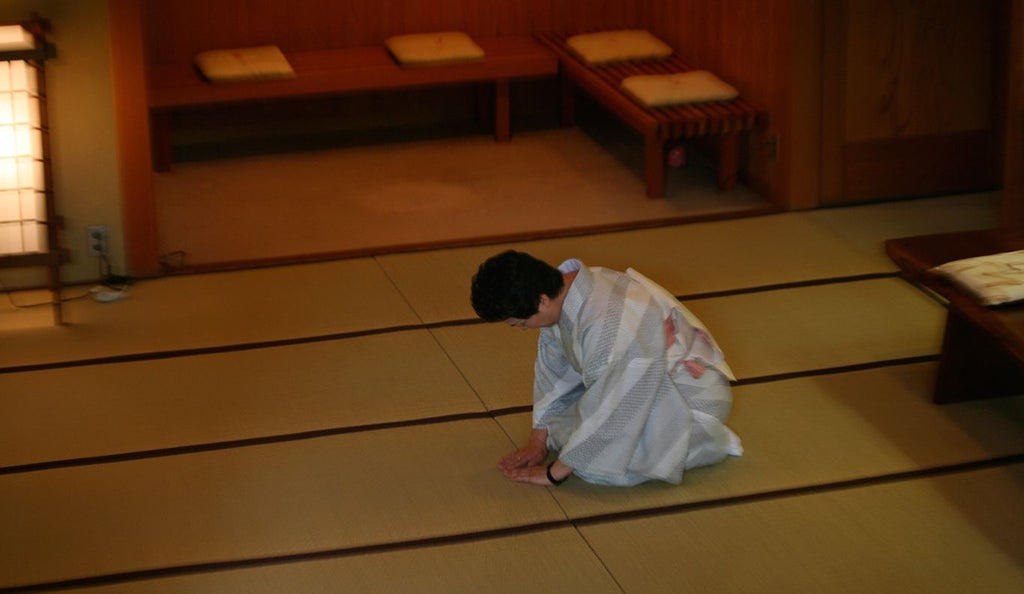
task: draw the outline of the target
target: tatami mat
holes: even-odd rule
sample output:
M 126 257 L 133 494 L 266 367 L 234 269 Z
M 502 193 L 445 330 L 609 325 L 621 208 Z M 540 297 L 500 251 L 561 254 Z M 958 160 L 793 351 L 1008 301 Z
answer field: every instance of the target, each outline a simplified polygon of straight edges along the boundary
M 862 364 L 873 361 L 937 355 L 941 346 L 944 312 L 943 307 L 899 279 L 887 278 L 696 300 L 687 305 L 711 329 L 733 369 L 741 379 Z M 536 354 L 536 334 L 496 323 L 492 324 L 436 328 L 431 330 L 490 410 L 532 404 L 533 361 Z
M 39 289 L 22 291 L 15 293 L 7 293 L 0 301 L 0 332 L 4 335 L 14 335 L 16 331 L 31 330 L 31 331 L 52 326 L 54 322 L 52 303 L 52 293 L 48 290 Z
M 667 170 L 666 198 L 651 201 L 644 194 L 642 161 L 636 171 L 578 128 L 517 132 L 510 142 L 496 142 L 488 135 L 393 143 L 380 142 L 348 147 L 176 164 L 172 171 L 155 176 L 155 193 L 161 253 L 183 252 L 186 265 L 387 248 L 512 235 L 632 223 L 767 208 L 766 200 L 741 184 L 726 194 L 717 189 L 713 170 L 699 166 Z M 291 206 L 286 217 L 280 216 L 283 196 Z M 632 148 L 630 156 L 642 157 L 642 144 Z M 231 241 L 225 241 L 225 229 L 229 229 Z
M 831 208 L 811 210 L 799 213 L 800 217 L 821 226 L 822 230 L 866 252 L 872 252 L 887 260 L 884 251 L 884 240 L 892 238 L 998 227 L 997 213 L 1002 195 L 1000 191 L 975 194 L 965 194 L 938 198 L 880 203 L 843 208 Z
M 930 394 L 936 368 L 934 364 L 915 364 L 749 385 L 734 388 L 734 408 L 728 424 L 743 440 L 745 454 L 717 465 L 687 472 L 680 487 L 655 482 L 628 489 L 608 489 L 573 480 L 552 492 L 568 515 L 576 519 L 640 510 L 718 500 L 856 480 L 1024 454 L 1024 433 L 1020 430 L 1024 412 L 1024 396 L 960 403 L 939 407 L 931 403 Z M 525 439 L 532 425 L 529 413 L 498 417 L 510 435 Z
M 535 333 L 516 330 L 502 324 L 482 324 L 432 329 L 437 343 L 427 331 L 409 331 L 271 348 L 72 368 L 7 374 L 0 402 L 6 413 L 0 419 L 0 465 L 7 466 L 278 435 L 481 411 L 481 399 L 490 410 L 531 404 Z M 690 307 L 709 324 L 740 377 L 758 377 L 936 354 L 940 345 L 943 308 L 898 279 L 881 279 L 697 300 Z M 395 360 L 400 373 L 381 363 Z
M 0 367 L 179 349 L 187 349 L 294 338 L 413 324 L 420 322 L 373 259 L 354 259 L 312 264 L 144 280 L 130 287 L 122 299 L 112 303 L 99 303 L 87 298 L 66 303 L 67 326 L 4 332 L 4 340 L 19 347 L 0 349 Z M 72 295 L 77 289 L 66 289 Z
M 621 593 L 620 589 L 581 536 L 574 529 L 562 528 L 521 535 L 411 549 L 236 570 L 208 572 L 105 587 L 71 590 L 85 594 L 135 594 L 142 590 L 149 594 L 223 594 L 227 593 L 268 594 L 298 593 L 309 594 L 336 594 L 342 592 L 365 594 L 421 594 L 425 592 L 509 594 L 556 592 L 599 594 Z
M 733 370 L 740 379 L 798 371 L 805 371 L 877 361 L 937 354 L 940 350 L 945 309 L 923 293 L 898 278 L 881 279 L 754 293 L 693 301 L 687 305 L 711 330 L 726 354 Z
M 19 551 L 0 565 L 0 575 L 13 576 L 2 585 L 154 569 L 187 564 L 291 555 L 558 521 L 566 517 L 586 520 L 595 516 L 798 489 L 1024 453 L 1020 422 L 1024 397 L 980 401 L 937 407 L 926 399 L 935 365 L 920 364 L 738 387 L 731 425 L 743 438 L 747 453 L 716 466 L 687 473 L 681 487 L 653 483 L 630 489 L 599 488 L 574 480 L 553 491 L 507 482 L 493 467 L 498 459 L 513 443 L 489 421 L 456 422 L 148 460 L 14 475 L 1 478 L 0 509 L 22 511 L 4 518 L 3 549 Z M 414 551 L 317 563 L 309 579 L 330 579 L 338 565 L 355 568 L 404 557 L 415 567 L 432 556 Z M 528 413 L 499 418 L 509 435 L 523 437 L 529 429 Z M 248 570 L 223 579 L 254 580 Z M 804 530 L 815 530 L 817 517 L 803 519 Z M 528 534 L 522 544 L 531 545 L 536 534 Z M 585 557 L 574 561 L 594 569 Z M 502 545 L 488 538 L 489 548 Z
M 494 462 L 513 445 L 491 419 L 369 432 L 179 456 L 0 476 L 0 581 L 3 586 L 191 564 L 285 555 L 412 540 L 560 520 L 565 517 L 546 490 L 511 483 L 494 469 Z
M 1024 590 L 1024 519 L 1021 503 L 1024 492 L 1024 465 L 1006 467 L 709 509 L 584 527 L 580 530 L 625 591 L 648 594 L 688 592 L 784 592 L 796 594 L 830 592 L 899 592 L 1011 594 Z
M 624 270 L 631 266 L 654 279 L 678 296 L 849 276 L 896 272 L 896 266 L 884 255 L 883 239 L 929 232 L 930 225 L 945 230 L 986 228 L 993 224 L 990 196 L 979 194 L 729 220 L 588 236 L 518 243 L 510 246 L 490 246 L 382 256 L 377 259 L 415 310 L 426 322 L 475 317 L 469 303 L 470 279 L 484 259 L 508 247 L 522 250 L 555 264 L 574 256 L 582 259 L 586 264 Z
M 264 341 L 474 317 L 468 298 L 470 278 L 481 261 L 503 247 L 485 246 L 282 267 L 144 280 L 129 288 L 122 301 L 99 304 L 86 297 L 65 304 L 68 326 L 53 328 L 47 309 L 16 310 L 0 303 L 5 341 L 17 342 L 18 348 L 0 348 L 0 367 Z M 881 250 L 881 237 L 912 234 L 941 213 L 941 228 L 980 228 L 991 222 L 990 199 L 985 195 L 971 195 L 659 228 L 628 232 L 531 242 L 514 246 L 555 262 L 575 255 L 590 264 L 617 268 L 636 267 L 677 294 L 694 294 L 801 281 L 896 271 Z M 86 288 L 70 288 L 68 294 L 85 294 Z
M 515 329 L 503 323 L 493 323 L 459 327 L 437 328 L 431 331 L 489 410 L 498 410 L 509 407 L 528 406 L 532 404 L 533 390 L 533 365 L 537 350 L 537 332 Z M 497 355 L 494 350 L 497 345 L 499 350 Z
M 397 422 L 483 411 L 482 404 L 427 331 L 419 330 L 254 350 L 9 374 L 3 375 L 0 408 L 0 466 L 22 465 L 79 457 L 89 457 L 358 426 Z M 395 368 L 381 362 L 397 361 Z
M 575 255 L 594 265 L 633 266 L 661 281 L 709 325 L 740 378 L 730 424 L 743 439 L 746 455 L 687 473 L 682 485 L 648 484 L 629 489 L 596 487 L 575 479 L 556 489 L 508 482 L 495 466 L 529 432 L 535 334 L 496 324 L 469 323 L 468 277 L 498 246 L 141 281 L 119 302 L 105 305 L 83 300 L 68 305 L 72 324 L 64 328 L 5 330 L 0 367 L 126 357 L 122 360 L 0 373 L 0 590 L 107 592 L 613 592 L 1019 591 L 1022 581 L 1024 395 L 938 406 L 930 403 L 944 314 L 942 306 L 899 277 L 880 249 L 883 237 L 973 226 L 984 217 L 974 198 L 956 197 L 740 220 L 518 245 L 552 261 Z

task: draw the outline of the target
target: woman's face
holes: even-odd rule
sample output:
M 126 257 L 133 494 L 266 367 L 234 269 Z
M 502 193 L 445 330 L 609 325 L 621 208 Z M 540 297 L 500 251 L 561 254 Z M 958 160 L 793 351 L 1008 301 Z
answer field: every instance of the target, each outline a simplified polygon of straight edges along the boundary
M 540 301 L 537 312 L 528 318 L 510 318 L 504 321 L 509 325 L 523 330 L 532 329 L 538 329 L 555 325 L 558 321 L 560 316 L 560 309 L 554 301 L 545 295 L 541 295 Z

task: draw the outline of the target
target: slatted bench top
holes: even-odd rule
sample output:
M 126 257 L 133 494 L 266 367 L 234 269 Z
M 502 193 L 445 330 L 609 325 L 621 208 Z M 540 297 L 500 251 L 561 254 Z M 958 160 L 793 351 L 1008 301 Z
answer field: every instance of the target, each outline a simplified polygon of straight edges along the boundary
M 629 76 L 675 74 L 694 70 L 676 55 L 661 59 L 627 61 L 591 66 L 570 50 L 566 42 L 569 36 L 562 34 L 538 34 L 536 38 L 558 56 L 562 81 L 563 124 L 571 124 L 572 86 L 582 89 L 627 125 L 644 136 L 644 165 L 647 197 L 662 197 L 665 189 L 665 153 L 670 142 L 708 136 L 719 145 L 717 169 L 719 189 L 728 190 L 734 187 L 739 173 L 740 135 L 767 124 L 768 115 L 766 111 L 741 96 L 733 100 L 651 107 L 637 101 L 620 89 L 622 81 Z
M 151 65 L 149 106 L 156 110 L 203 106 L 280 98 L 338 94 L 348 92 L 383 90 L 549 76 L 556 75 L 558 67 L 557 57 L 528 35 L 473 40 L 484 49 L 486 56 L 484 61 L 431 66 L 402 66 L 395 61 L 383 45 L 316 51 L 291 52 L 285 54 L 297 76 L 289 79 L 212 84 L 203 80 L 189 63 L 159 63 Z
M 559 34 L 539 34 L 537 38 L 559 56 L 563 74 L 607 106 L 634 129 L 647 133 L 653 129 L 661 139 L 685 138 L 750 131 L 762 122 L 768 116 L 764 110 L 741 96 L 731 101 L 725 101 L 657 107 L 649 107 L 638 102 L 623 93 L 620 87 L 622 81 L 629 76 L 672 74 L 694 70 L 674 53 L 670 58 L 593 65 L 587 64 L 572 52 L 565 43 L 568 36 Z

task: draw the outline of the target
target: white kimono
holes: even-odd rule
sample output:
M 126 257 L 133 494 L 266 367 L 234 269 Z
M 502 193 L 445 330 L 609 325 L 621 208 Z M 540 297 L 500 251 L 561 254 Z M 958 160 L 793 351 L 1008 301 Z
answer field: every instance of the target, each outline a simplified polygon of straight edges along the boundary
M 533 427 L 548 430 L 548 448 L 559 452 L 560 460 L 575 469 L 576 475 L 592 483 L 625 486 L 656 479 L 678 484 L 685 469 L 711 464 L 742 452 L 738 438 L 724 424 L 731 407 L 731 392 L 728 380 L 732 375 L 720 350 L 702 324 L 669 293 L 633 270 L 623 273 L 597 267 L 589 268 L 574 259 L 560 265 L 561 272 L 579 271 L 567 291 L 558 325 L 541 329 L 535 371 Z M 694 358 L 709 369 L 698 379 L 691 377 L 682 362 Z M 675 328 L 675 342 L 666 349 L 666 321 L 670 317 Z

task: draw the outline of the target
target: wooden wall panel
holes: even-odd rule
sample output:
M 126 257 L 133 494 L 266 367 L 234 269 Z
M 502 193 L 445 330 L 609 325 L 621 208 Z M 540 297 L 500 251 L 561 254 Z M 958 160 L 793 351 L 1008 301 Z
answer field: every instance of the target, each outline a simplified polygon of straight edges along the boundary
M 955 0 L 844 0 L 825 3 L 825 37 L 822 153 L 823 157 L 822 202 L 829 204 L 986 190 L 998 187 L 1002 117 L 998 80 L 1005 68 L 1003 34 L 997 26 L 1000 0 L 977 0 L 969 3 Z
M 638 3 L 626 0 L 350 0 L 343 2 L 335 0 L 148 0 L 146 18 L 151 62 L 187 60 L 197 52 L 209 49 L 260 44 L 277 44 L 287 51 L 380 44 L 387 36 L 402 33 L 447 30 L 459 30 L 482 37 L 552 31 L 576 31 L 637 24 Z M 663 4 L 653 0 L 643 4 Z
M 992 65 L 992 3 L 951 0 L 934 0 L 926 2 L 907 2 L 899 0 L 859 0 L 848 4 L 846 37 L 854 44 L 846 54 L 846 140 L 853 142 L 904 136 L 951 133 L 988 128 L 992 123 L 993 90 L 993 70 L 979 65 Z
M 1002 191 L 999 214 L 1000 227 L 1024 228 L 1024 0 L 1012 0 L 1002 7 L 999 16 L 1005 41 L 1001 50 L 1005 58 L 1001 63 L 1001 72 L 999 89 L 1002 105 L 1003 134 L 1001 140 L 1003 156 L 1001 165 Z
M 120 167 L 123 225 L 126 261 L 126 274 L 135 277 L 156 276 L 160 271 L 153 182 L 151 170 L 150 145 L 143 50 L 144 40 L 141 22 L 143 0 L 107 0 L 111 41 L 111 65 L 116 131 Z
M 631 27 L 637 25 L 638 3 L 625 0 L 523 0 L 522 4 L 529 6 L 529 11 L 533 18 L 531 32 L 554 32 L 563 33 L 587 31 L 615 27 Z

